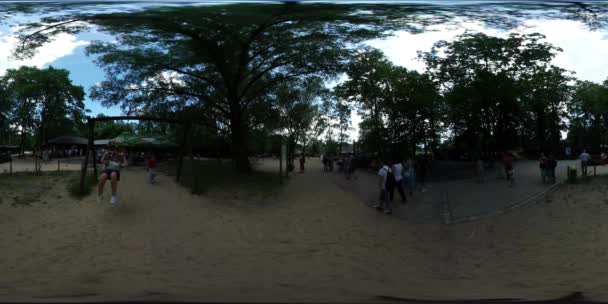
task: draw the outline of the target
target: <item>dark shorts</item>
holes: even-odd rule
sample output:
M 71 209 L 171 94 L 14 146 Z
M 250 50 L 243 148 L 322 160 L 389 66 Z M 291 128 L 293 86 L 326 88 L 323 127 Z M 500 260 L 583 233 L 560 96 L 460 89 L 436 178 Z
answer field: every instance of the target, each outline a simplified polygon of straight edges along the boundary
M 106 174 L 108 179 L 110 179 L 113 172 L 116 172 L 117 180 L 118 182 L 120 179 L 120 171 L 118 170 L 109 169 L 105 169 L 103 172 L 103 174 Z

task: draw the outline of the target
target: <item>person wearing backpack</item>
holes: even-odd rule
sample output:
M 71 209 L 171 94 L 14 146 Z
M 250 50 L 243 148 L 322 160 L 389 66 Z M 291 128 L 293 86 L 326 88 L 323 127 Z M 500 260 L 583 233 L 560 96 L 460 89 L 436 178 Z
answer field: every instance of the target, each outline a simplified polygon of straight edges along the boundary
M 395 181 L 395 177 L 391 169 L 392 163 L 389 161 L 385 160 L 382 167 L 378 170 L 380 195 L 381 199 L 380 203 L 374 207 L 380 211 L 383 210 L 385 214 L 392 214 L 391 204 L 391 200 L 390 193 L 394 190 L 396 182 Z

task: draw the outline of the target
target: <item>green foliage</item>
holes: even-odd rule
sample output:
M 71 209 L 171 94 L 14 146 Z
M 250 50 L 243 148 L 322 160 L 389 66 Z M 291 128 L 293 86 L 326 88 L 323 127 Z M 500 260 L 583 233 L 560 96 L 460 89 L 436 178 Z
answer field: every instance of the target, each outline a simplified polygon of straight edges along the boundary
M 352 53 L 353 44 L 382 36 L 383 31 L 396 24 L 389 18 L 379 18 L 372 14 L 354 14 L 350 6 L 324 6 L 322 11 L 318 5 L 293 6 L 265 5 L 222 6 L 166 7 L 126 13 L 98 14 L 51 18 L 44 24 L 37 23 L 27 25 L 24 31 L 46 27 L 47 31 L 22 35 L 24 45 L 17 53 L 25 56 L 62 30 L 72 32 L 82 29 L 70 26 L 78 21 L 84 21 L 97 26 L 98 30 L 115 35 L 120 43 L 94 41 L 87 49 L 88 54 L 97 56 L 96 62 L 106 71 L 106 80 L 92 89 L 92 98 L 106 105 L 119 105 L 128 113 L 147 111 L 161 107 L 169 114 L 188 108 L 188 114 L 212 127 L 227 133 L 231 140 L 236 165 L 241 171 L 249 169 L 246 143 L 248 131 L 272 117 L 274 108 L 267 95 L 280 84 L 306 76 L 321 76 L 327 78 L 337 75 Z M 56 27 L 48 28 L 50 22 L 57 23 Z
M 134 128 L 132 124 L 130 124 L 118 121 L 100 121 L 96 122 L 94 131 L 96 139 L 110 139 L 114 138 L 123 133 L 134 133 Z M 96 117 L 103 117 L 106 115 L 100 114 Z
M 608 145 L 608 108 L 608 80 L 602 84 L 599 84 L 587 81 L 578 81 L 576 85 L 572 98 L 568 106 L 568 111 L 570 115 L 570 119 L 569 130 L 567 140 L 568 144 L 577 149 L 592 149 L 598 152 L 603 146 Z
M 559 135 L 563 127 L 560 118 L 570 90 L 568 83 L 571 79 L 564 70 L 551 65 L 551 61 L 560 49 L 541 40 L 545 37 L 538 33 L 525 35 L 512 34 L 507 38 L 490 37 L 481 33 L 465 33 L 452 42 L 440 41 L 436 43 L 430 52 L 421 53 L 420 57 L 425 61 L 434 79 L 439 82 L 446 101 L 447 123 L 454 133 L 454 137 L 471 152 L 488 152 L 517 147 L 527 138 L 533 139 L 533 143 L 525 143 L 541 149 L 547 148 L 556 149 L 559 144 Z
M 236 166 L 242 171 L 249 169 L 248 151 L 276 151 L 276 133 L 286 132 L 291 151 L 324 133 L 328 145 L 348 141 L 351 110 L 362 113 L 361 146 L 369 150 L 415 151 L 420 144 L 433 150 L 439 145 L 439 134 L 450 130 L 454 144 L 470 150 L 492 151 L 519 145 L 554 148 L 559 145 L 559 133 L 565 128 L 563 107 L 572 94 L 567 72 L 549 64 L 559 49 L 542 41 L 542 34 L 512 35 L 506 39 L 468 33 L 451 42 L 439 41 L 430 52 L 420 55 L 430 68 L 422 74 L 392 65 L 380 51 L 359 49 L 361 42 L 386 36 L 395 29 L 419 32 L 430 23 L 450 23 L 455 15 L 479 21 L 491 27 L 510 29 L 521 25 L 521 18 L 543 12 L 550 17 L 580 20 L 595 29 L 606 23 L 602 18 L 607 9 L 601 5 L 577 4 L 508 3 L 483 5 L 339 5 L 317 4 L 295 5 L 264 5 L 252 4 L 182 7 L 158 7 L 121 13 L 93 13 L 74 10 L 69 14 L 58 14 L 20 28 L 21 43 L 15 54 L 21 57 L 33 55 L 38 48 L 60 33 L 77 33 L 86 29 L 85 23 L 114 36 L 119 43 L 95 41 L 86 50 L 106 72 L 106 80 L 92 89 L 92 97 L 107 106 L 118 105 L 127 113 L 189 118 L 206 125 L 193 131 L 190 142 L 205 142 L 206 147 L 231 145 Z M 580 96 L 569 111 L 576 116 L 571 126 L 572 131 L 588 132 L 592 123 L 597 131 L 601 125 L 600 110 L 581 103 Z M 69 124 L 58 119 L 58 127 L 35 125 L 36 116 L 28 117 L 30 104 L 25 103 L 16 112 L 27 135 L 40 126 L 40 136 Z M 311 88 L 315 81 L 333 79 L 346 70 L 350 80 L 336 89 L 334 96 Z M 159 133 L 179 137 L 180 127 L 143 122 L 134 130 L 143 134 Z M 0 90 L 0 137 L 10 125 L 4 113 L 10 94 Z M 98 127 L 99 137 L 110 137 L 126 126 L 115 125 Z M 10 5 L 11 10 L 36 11 L 34 5 Z M 48 4 L 54 10 L 66 8 L 60 4 Z M 316 101 L 315 96 L 323 96 L 323 104 Z M 81 122 L 75 113 L 73 120 Z
M 84 105 L 83 100 L 85 94 L 83 88 L 72 84 L 67 70 L 50 67 L 45 69 L 23 66 L 18 69 L 9 69 L 0 79 L 0 110 L 4 111 L 4 115 L 0 115 L 0 123 L 5 124 L 10 123 L 14 128 L 11 133 L 20 133 L 20 144 L 23 150 L 28 143 L 32 135 L 34 135 L 34 142 L 38 145 L 45 143 L 48 139 L 62 135 L 77 134 L 82 126 L 84 118 Z
M 436 86 L 428 75 L 405 69 L 394 65 L 378 50 L 368 50 L 360 53 L 356 61 L 349 66 L 348 73 L 349 80 L 336 88 L 336 94 L 342 99 L 355 104 L 358 108 L 363 120 L 360 126 L 360 136 L 363 148 L 369 151 L 399 151 L 414 150 L 416 145 L 421 142 L 431 142 L 436 146 L 436 140 L 440 127 L 438 123 L 442 115 L 442 101 Z

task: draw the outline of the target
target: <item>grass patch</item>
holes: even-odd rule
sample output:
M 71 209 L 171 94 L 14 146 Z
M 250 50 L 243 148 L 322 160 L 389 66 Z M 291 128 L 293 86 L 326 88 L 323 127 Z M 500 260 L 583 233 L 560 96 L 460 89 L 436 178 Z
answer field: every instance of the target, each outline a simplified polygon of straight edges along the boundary
M 251 201 L 267 198 L 276 192 L 280 186 L 280 181 L 277 173 L 261 171 L 255 169 L 248 173 L 240 173 L 236 171 L 232 162 L 228 161 L 219 162 L 215 160 L 188 160 L 184 159 L 180 183 L 191 191 L 192 194 L 200 195 L 205 194 L 211 194 L 225 198 L 236 199 L 244 199 Z M 175 176 L 176 166 L 176 162 L 168 162 L 159 167 L 159 170 L 170 176 Z
M 85 191 L 81 192 L 80 185 L 80 174 L 74 174 L 70 179 L 67 184 L 67 188 L 68 192 L 72 197 L 80 199 L 87 196 L 91 193 L 93 188 L 96 184 L 95 177 L 89 174 L 86 175 L 85 180 L 84 190 Z

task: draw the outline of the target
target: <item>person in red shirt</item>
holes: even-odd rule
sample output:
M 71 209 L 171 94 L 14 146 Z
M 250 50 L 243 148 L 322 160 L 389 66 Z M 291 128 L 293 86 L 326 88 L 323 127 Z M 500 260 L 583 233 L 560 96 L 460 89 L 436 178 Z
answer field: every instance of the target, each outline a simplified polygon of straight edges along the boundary
M 155 156 L 151 153 L 148 158 L 147 162 L 146 163 L 146 168 L 148 172 L 148 180 L 150 184 L 154 184 L 155 182 L 155 177 L 156 175 L 155 170 L 157 163 Z

